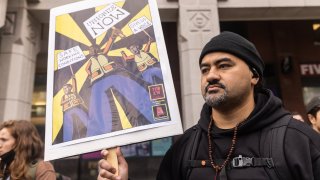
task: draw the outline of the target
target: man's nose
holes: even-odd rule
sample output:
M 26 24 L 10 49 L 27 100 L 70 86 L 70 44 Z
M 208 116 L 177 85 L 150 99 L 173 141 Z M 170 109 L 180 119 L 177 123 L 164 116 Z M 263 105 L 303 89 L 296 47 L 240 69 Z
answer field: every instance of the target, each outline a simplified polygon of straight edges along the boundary
M 216 69 L 212 68 L 211 68 L 207 76 L 207 81 L 210 82 L 214 80 L 219 80 L 220 79 L 220 75 Z

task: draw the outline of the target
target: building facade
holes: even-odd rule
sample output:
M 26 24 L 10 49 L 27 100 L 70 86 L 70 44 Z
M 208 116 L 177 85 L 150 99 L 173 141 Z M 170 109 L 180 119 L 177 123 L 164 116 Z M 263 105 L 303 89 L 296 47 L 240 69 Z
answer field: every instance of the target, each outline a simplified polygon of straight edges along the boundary
M 285 1 L 271 0 L 157 0 L 172 73 L 184 129 L 188 128 L 197 123 L 203 100 L 200 90 L 200 72 L 198 66 L 198 58 L 203 45 L 213 36 L 224 30 L 236 32 L 244 36 L 255 43 L 266 64 L 265 78 L 266 86 L 282 99 L 286 108 L 291 111 L 296 111 L 305 115 L 305 105 L 312 96 L 320 95 L 320 0 L 289 0 Z M 48 36 L 49 12 L 51 8 L 69 3 L 76 2 L 76 0 L 0 0 L 0 92 L 0 120 L 19 119 L 32 119 L 36 124 L 44 124 L 45 104 L 46 74 Z M 155 162 L 156 166 L 160 162 L 159 158 L 155 158 L 149 162 Z M 152 168 L 156 170 L 157 166 Z

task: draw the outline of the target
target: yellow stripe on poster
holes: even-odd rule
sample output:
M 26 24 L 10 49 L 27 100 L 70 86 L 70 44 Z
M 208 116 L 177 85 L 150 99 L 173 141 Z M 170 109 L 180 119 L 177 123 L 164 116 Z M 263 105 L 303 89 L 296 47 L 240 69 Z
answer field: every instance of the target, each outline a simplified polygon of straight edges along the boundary
M 56 32 L 57 32 L 70 38 L 85 45 L 89 46 L 93 45 L 91 43 L 81 29 L 69 14 L 65 14 L 56 17 Z
M 59 53 L 63 52 L 65 50 L 55 50 L 54 53 L 54 71 L 58 70 L 58 58 L 57 58 Z
M 132 126 L 127 117 L 123 109 L 118 101 L 114 95 L 113 91 L 112 90 L 111 88 L 111 92 L 114 99 L 114 101 L 116 105 L 119 115 L 122 127 L 124 129 L 132 128 Z
M 85 69 L 86 69 L 87 63 L 89 62 L 85 63 L 75 74 L 75 77 L 77 81 L 77 87 L 78 93 L 79 93 L 83 86 L 86 80 L 88 75 Z M 70 81 L 71 83 L 71 80 Z
M 126 48 L 120 48 L 118 49 L 114 49 L 116 50 L 109 51 L 108 56 L 117 56 L 122 58 L 121 53 L 121 51 L 123 51 L 128 55 L 133 54 Z M 122 60 L 124 61 L 123 58 Z
M 59 132 L 62 127 L 63 123 L 63 113 L 61 104 L 61 100 L 64 94 L 63 90 L 61 90 L 54 96 L 53 101 L 53 109 L 52 116 L 53 114 L 52 121 L 52 141 L 54 142 Z
M 159 61 L 160 61 L 159 54 L 158 53 L 157 44 L 154 42 L 152 43 L 151 44 L 149 52 L 150 53 Z
M 89 53 L 89 51 L 83 51 L 84 55 L 86 55 L 86 57 Z

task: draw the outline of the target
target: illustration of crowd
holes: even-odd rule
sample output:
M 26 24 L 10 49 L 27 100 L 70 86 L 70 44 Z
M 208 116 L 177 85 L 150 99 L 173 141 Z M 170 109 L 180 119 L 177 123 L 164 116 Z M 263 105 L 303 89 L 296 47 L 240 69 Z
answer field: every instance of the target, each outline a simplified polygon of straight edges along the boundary
M 72 73 L 71 82 L 63 85 L 63 89 L 64 95 L 62 96 L 61 103 L 63 114 L 63 120 L 62 141 L 65 142 L 81 138 L 104 134 L 115 131 L 169 120 L 169 116 L 164 89 L 163 78 L 159 61 L 149 53 L 150 48 L 153 38 L 145 31 L 143 31 L 148 39 L 142 50 L 142 44 L 136 41 L 129 43 L 127 48 L 132 54 L 128 55 L 122 50 L 121 55 L 123 62 L 113 62 L 107 55 L 114 41 L 117 37 L 126 38 L 118 28 L 113 28 L 109 38 L 105 45 L 103 51 L 98 45 L 92 45 L 89 49 L 88 61 L 85 68 L 90 84 L 90 97 L 87 103 L 82 98 L 77 87 L 77 79 L 70 65 L 70 69 Z M 116 100 L 127 107 L 124 110 L 127 115 L 127 122 L 124 124 L 116 111 L 118 107 Z M 134 65 L 137 69 L 130 69 L 128 62 L 133 61 Z

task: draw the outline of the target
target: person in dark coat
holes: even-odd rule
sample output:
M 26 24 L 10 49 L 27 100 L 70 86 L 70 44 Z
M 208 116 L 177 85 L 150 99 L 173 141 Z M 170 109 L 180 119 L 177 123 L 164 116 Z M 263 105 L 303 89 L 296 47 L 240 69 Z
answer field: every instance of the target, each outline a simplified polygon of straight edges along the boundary
M 253 44 L 239 35 L 231 32 L 224 32 L 214 37 L 204 46 L 199 59 L 201 74 L 201 91 L 205 101 L 203 106 L 198 124 L 187 130 L 167 152 L 158 170 L 157 180 L 213 180 L 242 180 L 246 179 L 259 180 L 281 179 L 300 180 L 307 180 L 320 179 L 320 136 L 306 124 L 293 119 L 289 111 L 285 110 L 280 99 L 275 96 L 271 91 L 263 87 L 262 79 L 263 77 L 264 63 L 257 50 Z M 106 179 L 128 180 L 128 166 L 118 148 L 117 153 L 119 160 L 119 175 L 114 175 L 115 169 L 105 160 L 99 160 L 100 169 L 98 179 L 108 178 Z M 278 125 L 286 131 L 276 131 L 270 136 L 266 136 L 265 130 Z M 280 145 L 279 151 L 275 153 L 272 148 L 268 149 L 270 144 L 274 145 Z M 108 154 L 108 150 L 102 150 L 102 155 Z M 195 140 L 195 132 L 199 132 L 195 142 L 190 142 Z M 190 143 L 192 143 L 192 153 L 190 153 Z M 282 136 L 276 132 L 284 132 Z M 277 140 L 282 140 L 276 144 Z

